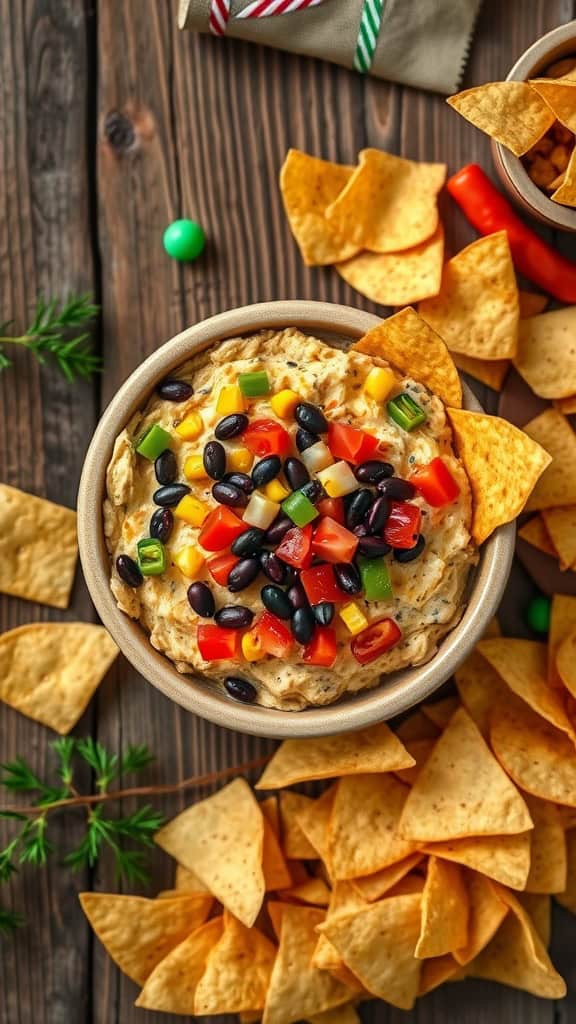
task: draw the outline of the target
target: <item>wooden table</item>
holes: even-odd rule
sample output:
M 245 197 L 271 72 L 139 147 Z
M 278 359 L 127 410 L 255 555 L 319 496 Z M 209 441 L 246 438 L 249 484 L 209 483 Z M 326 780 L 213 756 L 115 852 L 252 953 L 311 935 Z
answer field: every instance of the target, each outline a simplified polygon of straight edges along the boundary
M 22 327 L 38 293 L 64 295 L 70 291 L 92 291 L 104 310 L 96 337 L 106 365 L 101 381 L 68 386 L 54 370 L 40 370 L 24 352 L 17 355 L 15 368 L 0 375 L 0 480 L 73 506 L 84 453 L 99 414 L 122 381 L 145 356 L 188 324 L 235 305 L 281 298 L 315 298 L 371 307 L 330 269 L 305 269 L 287 227 L 275 181 L 288 146 L 351 163 L 362 146 L 373 145 L 416 159 L 447 160 L 450 171 L 474 159 L 490 168 L 488 141 L 447 108 L 442 98 L 361 77 L 333 66 L 244 45 L 179 34 L 175 22 L 175 2 L 153 0 L 0 0 L 0 320 L 11 316 Z M 0 1016 L 2 1024 L 168 1024 L 180 1020 L 133 1009 L 136 987 L 118 972 L 89 931 L 77 901 L 79 888 L 119 891 L 110 863 L 104 862 L 92 876 L 74 876 L 54 862 L 44 871 L 23 870 L 3 893 L 30 921 L 13 939 L 3 940 L 0 962 Z M 120 660 L 75 732 L 94 736 L 116 749 L 131 742 L 146 742 L 159 757 L 150 777 L 167 781 L 249 759 L 273 745 L 218 729 L 179 710 Z M 553 958 L 571 984 L 571 996 L 556 1006 L 495 985 L 470 982 L 448 986 L 426 998 L 409 1018 L 422 1024 L 568 1024 L 576 1019 L 576 922 L 555 911 Z M 573 0 L 485 0 L 465 81 L 470 84 L 503 78 L 515 58 L 539 35 L 576 15 Z M 49 732 L 0 706 L 1 760 L 23 753 L 40 773 L 51 763 Z M 164 227 L 179 215 L 196 217 L 211 238 L 204 258 L 183 267 L 166 258 L 160 241 Z M 94 619 L 84 582 L 78 577 L 70 609 L 64 615 L 8 597 L 0 601 L 0 629 L 43 619 Z M 455 252 L 474 237 L 461 215 L 445 201 L 443 213 L 449 250 Z M 503 619 L 510 633 L 518 629 L 526 582 L 519 574 L 508 592 Z M 152 893 L 171 885 L 173 866 L 159 851 L 154 854 Z M 82 822 L 68 817 L 54 822 L 54 839 L 61 846 L 73 845 Z M 375 1002 L 362 1010 L 363 1019 L 386 1024 L 408 1018 Z M 184 806 L 184 797 L 157 803 L 168 816 Z

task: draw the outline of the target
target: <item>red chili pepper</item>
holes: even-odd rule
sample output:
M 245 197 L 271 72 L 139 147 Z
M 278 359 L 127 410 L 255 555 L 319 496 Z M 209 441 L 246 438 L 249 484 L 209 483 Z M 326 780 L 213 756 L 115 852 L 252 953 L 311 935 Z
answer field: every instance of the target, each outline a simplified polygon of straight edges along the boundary
M 318 502 L 316 506 L 321 516 L 327 516 L 339 523 L 341 525 L 345 525 L 345 512 L 343 498 L 326 498 Z
M 383 536 L 385 541 L 393 547 L 407 550 L 415 547 L 419 537 L 421 521 L 421 510 L 417 506 L 404 502 L 396 502 L 392 501 L 388 518 L 384 527 Z
M 343 526 L 329 517 L 323 517 L 315 530 L 312 545 L 312 552 L 318 556 L 329 562 L 352 562 L 360 539 Z
M 366 629 L 357 635 L 351 642 L 351 652 L 361 665 L 369 664 L 392 647 L 402 638 L 402 634 L 396 622 L 389 618 L 384 618 L 373 623 Z
M 428 504 L 433 507 L 442 507 L 455 501 L 460 493 L 460 487 L 441 458 L 437 457 L 427 464 L 418 467 L 410 477 L 410 481 Z
M 291 449 L 291 438 L 285 428 L 275 420 L 267 419 L 253 420 L 242 434 L 242 444 L 256 456 L 262 457 L 274 454 L 281 455 L 287 455 Z
M 336 603 L 348 600 L 347 596 L 337 585 L 333 567 L 329 564 L 323 564 L 304 569 L 299 577 L 309 602 L 313 605 L 326 601 Z
M 253 628 L 253 632 L 257 635 L 265 652 L 277 658 L 283 658 L 289 653 L 294 641 L 292 634 L 287 626 L 276 616 L 266 610 Z
M 197 641 L 200 654 L 205 661 L 237 659 L 240 651 L 241 635 L 240 631 L 232 629 L 227 629 L 214 624 L 200 624 L 197 629 Z
M 348 425 L 330 422 L 328 433 L 328 446 L 335 459 L 348 461 L 354 464 L 359 464 L 373 457 L 377 451 L 380 444 L 379 439 L 359 429 Z
M 502 230 L 507 232 L 513 260 L 519 271 L 559 301 L 571 304 L 576 303 L 576 263 L 570 261 L 554 249 L 522 221 L 505 198 L 496 188 L 481 168 L 475 164 L 468 164 L 447 181 L 447 190 L 460 206 L 468 219 L 479 232 L 486 235 Z
M 208 551 L 220 551 L 230 546 L 236 538 L 246 530 L 246 523 L 242 521 L 227 507 L 222 505 L 211 511 L 205 520 L 198 538 L 201 546 Z
M 305 663 L 313 665 L 322 666 L 330 668 L 335 662 L 337 654 L 337 642 L 335 630 L 331 627 L 317 627 L 313 637 L 309 644 L 305 646 L 302 657 Z
M 287 531 L 280 544 L 276 549 L 275 554 L 283 561 L 295 568 L 302 568 L 310 564 L 312 556 L 311 547 L 313 526 L 309 524 L 303 528 L 295 527 Z
M 228 578 L 231 569 L 239 562 L 239 558 L 230 553 L 225 553 L 208 559 L 207 564 L 208 571 L 215 582 L 222 586 L 227 586 Z

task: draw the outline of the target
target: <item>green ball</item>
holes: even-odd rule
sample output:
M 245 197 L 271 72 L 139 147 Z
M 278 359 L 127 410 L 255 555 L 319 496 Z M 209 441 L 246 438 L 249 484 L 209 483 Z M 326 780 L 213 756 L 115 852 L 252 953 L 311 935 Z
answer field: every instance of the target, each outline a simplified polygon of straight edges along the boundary
M 206 236 L 201 226 L 193 220 L 187 219 L 179 219 L 174 221 L 164 230 L 163 241 L 164 248 L 169 256 L 178 261 L 193 261 L 202 253 L 206 242 Z
M 551 602 L 549 598 L 543 595 L 539 595 L 531 600 L 526 609 L 525 617 L 528 625 L 534 632 L 541 634 L 547 634 L 549 630 Z

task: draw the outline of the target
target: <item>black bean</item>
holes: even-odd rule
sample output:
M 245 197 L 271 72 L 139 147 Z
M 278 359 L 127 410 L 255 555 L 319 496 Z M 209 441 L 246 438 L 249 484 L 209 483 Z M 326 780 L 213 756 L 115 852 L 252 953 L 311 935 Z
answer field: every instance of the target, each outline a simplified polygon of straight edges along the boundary
M 389 463 L 377 460 L 369 460 L 355 467 L 354 473 L 356 477 L 360 482 L 365 483 L 376 484 L 380 481 L 393 475 L 394 471 L 394 467 Z
M 218 440 L 227 440 L 238 436 L 245 431 L 249 423 L 249 417 L 242 413 L 235 413 L 224 417 L 216 426 L 214 431 L 215 435 Z
M 291 619 L 294 610 L 290 600 L 285 591 L 274 585 L 265 585 L 261 591 L 261 596 L 262 602 L 265 608 L 280 619 Z
M 149 529 L 150 537 L 166 543 L 169 538 L 173 528 L 174 522 L 173 514 L 169 508 L 158 508 L 153 514 L 150 521 Z
M 333 620 L 335 613 L 335 605 L 331 602 L 324 601 L 312 607 L 313 615 L 320 626 L 328 626 Z
M 240 472 L 233 472 L 225 474 L 223 481 L 229 483 L 239 488 L 246 494 L 250 495 L 254 490 L 254 485 L 250 476 L 247 474 Z
M 390 552 L 391 546 L 385 542 L 382 538 L 374 536 L 368 536 L 359 540 L 358 548 L 358 552 L 365 557 L 370 559 L 384 556 Z
M 144 578 L 137 564 L 130 556 L 123 554 L 116 559 L 116 568 L 119 575 L 124 582 L 129 586 L 133 588 L 137 588 L 144 582 Z
M 364 521 L 370 534 L 380 534 L 384 526 L 389 514 L 389 504 L 388 500 L 385 496 L 381 496 L 376 499 L 367 513 Z
M 291 626 L 293 634 L 298 643 L 304 645 L 309 643 L 312 638 L 315 628 L 315 619 L 310 607 L 305 606 L 295 610 L 291 622 Z
M 227 692 L 233 699 L 246 703 L 252 703 L 256 700 L 257 694 L 256 688 L 248 681 L 239 677 L 227 677 L 223 683 Z
M 319 436 L 305 429 L 299 428 L 296 433 L 296 446 L 299 452 L 302 452 L 309 448 L 320 440 Z
M 259 552 L 263 544 L 265 535 L 265 531 L 255 527 L 251 527 L 235 539 L 231 546 L 231 550 L 233 554 L 241 558 L 248 557 L 255 555 Z
M 372 492 L 366 488 L 361 488 L 352 495 L 346 511 L 346 525 L 348 529 L 352 529 L 362 523 L 367 512 L 373 503 L 374 497 Z
M 163 507 L 173 507 L 177 505 L 183 497 L 190 493 L 190 486 L 183 484 L 170 484 L 162 487 L 156 490 L 153 495 L 153 500 L 156 505 Z
M 300 492 L 304 495 L 314 504 L 326 498 L 327 494 L 319 480 L 311 480 L 300 488 Z
M 377 486 L 379 491 L 388 498 L 401 501 L 411 500 L 416 495 L 416 489 L 410 482 L 397 477 L 390 477 L 379 482 Z
M 252 481 L 255 487 L 259 488 L 263 487 L 277 477 L 281 470 L 282 466 L 281 459 L 276 455 L 270 455 L 260 460 L 254 467 L 251 475 Z
M 368 534 L 368 529 L 365 523 L 361 523 L 354 527 L 352 531 L 356 536 L 361 537 L 366 537 Z
M 157 393 L 165 400 L 176 402 L 181 402 L 190 398 L 193 393 L 193 389 L 190 384 L 182 380 L 167 378 L 161 382 L 157 387 Z
M 410 562 L 418 558 L 423 552 L 425 545 L 425 538 L 421 533 L 416 544 L 412 549 L 394 549 L 393 556 L 396 561 L 402 564 Z
M 262 551 L 259 556 L 260 566 L 264 575 L 276 584 L 281 584 L 285 583 L 287 575 L 287 566 L 275 554 L 269 551 Z
M 216 612 L 214 617 L 216 624 L 223 628 L 234 629 L 241 629 L 248 628 L 251 624 L 254 617 L 254 613 L 250 608 L 240 605 L 229 605 L 223 607 Z
M 211 618 L 215 612 L 215 601 L 212 593 L 207 584 L 200 582 L 194 582 L 188 588 L 187 593 L 187 597 L 191 607 L 200 617 L 207 618 Z
M 217 481 L 212 488 L 212 494 L 215 500 L 222 504 L 233 508 L 238 507 L 245 507 L 248 502 L 248 497 L 245 492 L 231 483 L 222 481 Z
M 291 587 L 298 581 L 299 577 L 299 573 L 297 569 L 293 567 L 287 565 L 285 566 L 286 572 L 283 584 L 286 588 Z
M 204 468 L 209 477 L 215 480 L 221 480 L 225 474 L 226 466 L 226 453 L 222 444 L 217 441 L 210 441 L 205 445 L 203 453 L 203 462 Z
M 290 601 L 294 610 L 308 606 L 308 599 L 302 584 L 298 581 L 289 587 L 287 594 L 288 598 Z
M 250 585 L 259 573 L 260 569 L 260 562 L 255 558 L 244 558 L 233 566 L 228 576 L 227 585 L 229 591 L 233 593 L 241 591 Z
M 294 414 L 296 421 L 301 428 L 312 434 L 321 434 L 328 432 L 328 423 L 323 413 L 320 408 L 310 403 L 305 402 L 297 404 Z
M 358 568 L 353 563 L 336 563 L 333 567 L 336 580 L 338 587 L 344 592 L 348 594 L 359 594 L 362 590 L 362 582 Z
M 156 459 L 154 464 L 156 479 L 160 485 L 168 485 L 173 483 L 176 479 L 178 470 L 176 457 L 170 449 L 165 449 Z
M 294 524 L 292 520 L 284 513 L 280 513 L 273 522 L 266 532 L 266 543 L 275 546 L 279 544 L 289 529 L 293 528 Z
M 301 488 L 308 483 L 310 479 L 310 475 L 306 467 L 301 460 L 293 457 L 288 457 L 284 463 L 284 473 L 291 489 L 296 490 Z

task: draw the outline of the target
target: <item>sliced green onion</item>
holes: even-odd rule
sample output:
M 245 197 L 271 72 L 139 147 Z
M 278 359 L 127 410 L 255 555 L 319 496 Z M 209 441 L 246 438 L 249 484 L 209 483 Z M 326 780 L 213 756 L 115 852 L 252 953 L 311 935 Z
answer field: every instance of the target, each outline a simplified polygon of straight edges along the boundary
M 267 372 L 263 370 L 238 374 L 238 385 L 243 395 L 250 398 L 258 397 L 266 395 L 270 393 L 271 388 Z
M 166 551 L 163 544 L 158 540 L 151 538 L 146 538 L 139 541 L 137 545 L 137 556 L 138 566 L 143 576 L 154 576 L 162 574 L 166 570 L 167 564 L 167 560 Z
M 406 431 L 410 431 L 426 422 L 427 416 L 423 409 L 406 393 L 402 393 L 387 403 L 387 410 L 390 417 L 396 424 Z
M 170 447 L 172 438 L 170 434 L 157 424 L 153 424 L 139 437 L 135 443 L 136 452 L 148 459 L 154 461 L 165 450 Z
M 305 526 L 319 516 L 319 512 L 307 496 L 300 491 L 298 489 L 282 502 L 282 510 L 293 522 L 296 526 L 301 527 Z
M 393 598 L 393 592 L 388 569 L 383 559 L 370 559 L 360 556 L 357 560 L 362 582 L 365 597 L 367 601 L 373 601 L 388 600 Z

